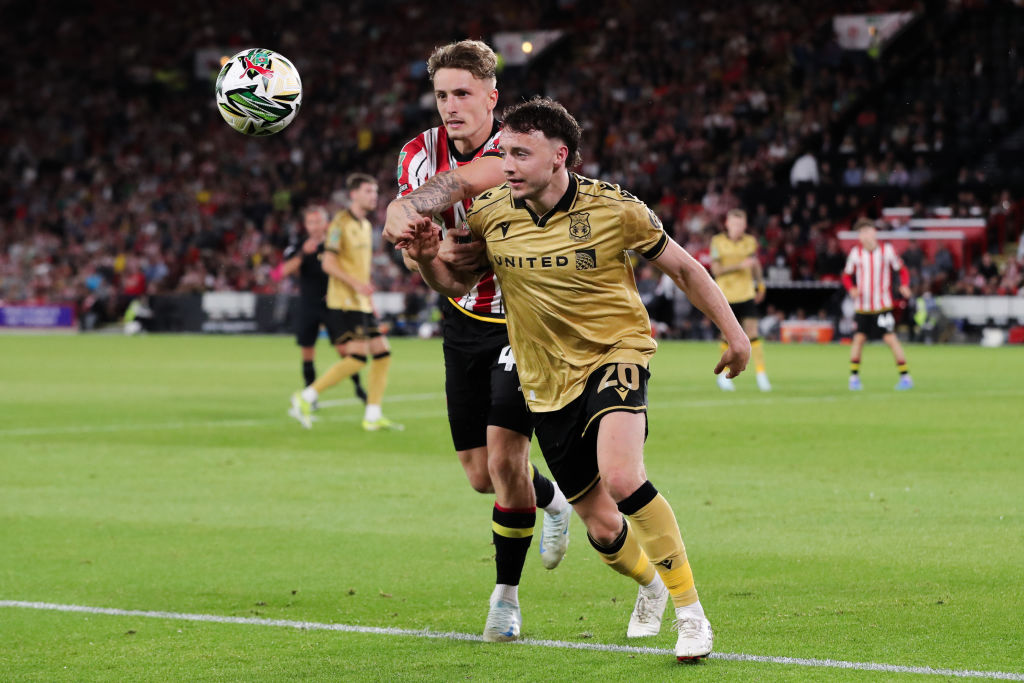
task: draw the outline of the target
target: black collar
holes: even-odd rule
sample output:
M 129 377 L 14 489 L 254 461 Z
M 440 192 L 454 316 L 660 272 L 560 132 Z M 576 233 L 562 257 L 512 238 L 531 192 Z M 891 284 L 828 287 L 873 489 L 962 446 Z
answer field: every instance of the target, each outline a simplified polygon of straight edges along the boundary
M 558 212 L 566 212 L 571 208 L 574 202 L 578 185 L 575 174 L 570 172 L 568 175 L 569 181 L 566 191 L 557 203 L 546 213 L 542 216 L 538 217 L 523 199 L 513 199 L 513 206 L 518 209 L 525 209 L 529 214 L 534 223 L 539 227 L 544 227 L 548 221 Z
M 465 163 L 473 160 L 480 151 L 494 136 L 500 130 L 501 126 L 499 121 L 495 119 L 492 122 L 492 130 L 486 141 L 477 148 L 465 154 L 459 153 L 451 138 L 447 136 L 447 145 L 449 152 L 456 161 L 460 163 Z

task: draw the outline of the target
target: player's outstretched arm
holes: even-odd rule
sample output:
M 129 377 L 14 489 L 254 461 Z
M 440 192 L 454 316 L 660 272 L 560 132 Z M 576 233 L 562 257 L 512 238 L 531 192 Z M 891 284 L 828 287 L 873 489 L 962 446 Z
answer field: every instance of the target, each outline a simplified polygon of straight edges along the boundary
M 479 273 L 475 271 L 455 269 L 439 257 L 442 244 L 439 230 L 430 219 L 421 217 L 417 224 L 415 233 L 405 249 L 405 257 L 413 261 L 427 285 L 441 294 L 452 297 L 458 297 L 468 293 L 479 278 Z
M 477 158 L 470 163 L 452 170 L 439 173 L 431 177 L 422 185 L 410 193 L 391 202 L 387 209 L 385 226 L 383 232 L 384 237 L 400 248 L 404 248 L 413 237 L 417 220 L 422 217 L 432 217 L 460 201 L 467 199 L 504 182 L 501 159 L 495 156 Z
M 728 368 L 728 377 L 734 378 L 744 370 L 749 360 L 751 350 L 749 340 L 720 289 L 701 264 L 673 240 L 669 239 L 667 247 L 653 263 L 660 270 L 671 278 L 695 306 L 708 316 L 721 331 L 728 346 L 715 369 L 715 374 L 719 374 L 724 368 Z

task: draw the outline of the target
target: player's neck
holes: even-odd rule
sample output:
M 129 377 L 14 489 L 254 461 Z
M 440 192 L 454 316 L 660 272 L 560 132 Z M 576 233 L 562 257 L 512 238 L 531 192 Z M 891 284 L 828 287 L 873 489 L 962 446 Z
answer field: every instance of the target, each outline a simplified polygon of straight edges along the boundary
M 488 126 L 482 126 L 479 131 L 470 138 L 465 138 L 457 140 L 452 140 L 453 145 L 460 155 L 464 155 L 474 151 L 483 145 L 491 136 L 493 128 L 493 117 Z
M 354 205 L 350 205 L 348 209 L 350 213 L 358 219 L 362 220 L 366 218 L 368 214 L 366 210 L 353 204 Z
M 548 213 L 561 199 L 564 196 L 569 184 L 569 178 L 567 170 L 563 168 L 560 172 L 556 173 L 543 191 L 536 198 L 528 198 L 524 201 L 537 216 L 542 216 Z

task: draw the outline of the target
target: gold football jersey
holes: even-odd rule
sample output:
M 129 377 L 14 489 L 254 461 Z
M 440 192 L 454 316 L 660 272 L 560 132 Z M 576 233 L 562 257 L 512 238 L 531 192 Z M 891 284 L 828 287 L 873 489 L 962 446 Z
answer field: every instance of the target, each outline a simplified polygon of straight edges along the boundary
M 651 260 L 661 255 L 669 241 L 658 218 L 645 204 L 613 184 L 571 174 L 568 189 L 555 208 L 539 217 L 523 202 L 514 200 L 506 184 L 477 196 L 467 219 L 473 233 L 486 241 L 488 259 L 499 280 L 505 300 L 509 336 L 525 398 L 532 412 L 548 412 L 560 409 L 582 393 L 588 376 L 601 365 L 614 362 L 639 364 L 645 368 L 656 347 L 647 313 L 638 293 L 627 250 L 634 250 Z
M 732 241 L 726 233 L 719 233 L 711 239 L 711 259 L 726 267 L 737 265 L 749 256 L 756 256 L 758 247 L 756 239 L 748 234 L 744 234 L 739 241 Z M 730 303 L 738 303 L 754 299 L 755 293 L 753 274 L 750 269 L 744 269 L 717 276 L 716 281 Z
M 329 226 L 325 242 L 325 251 L 336 254 L 340 267 L 360 281 L 369 283 L 372 252 L 372 226 L 368 220 L 356 218 L 349 210 L 343 210 L 336 215 Z M 357 292 L 344 281 L 330 277 L 326 299 L 328 308 L 352 311 L 372 312 L 372 303 L 369 297 Z

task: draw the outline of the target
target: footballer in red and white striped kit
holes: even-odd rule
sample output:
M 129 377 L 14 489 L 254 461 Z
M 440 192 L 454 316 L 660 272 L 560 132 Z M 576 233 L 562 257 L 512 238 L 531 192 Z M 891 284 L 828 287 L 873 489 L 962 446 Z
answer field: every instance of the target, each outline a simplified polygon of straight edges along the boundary
M 894 270 L 899 274 L 899 290 L 902 296 L 909 299 L 911 295 L 908 271 L 890 243 L 879 243 L 875 223 L 869 218 L 860 218 L 853 227 L 858 231 L 860 244 L 853 247 L 848 257 L 842 278 L 843 283 L 855 303 L 855 320 L 857 329 L 851 346 L 849 389 L 856 392 L 863 388 L 859 373 L 863 345 L 868 338 L 876 339 L 880 337 L 890 348 L 897 365 L 900 377 L 895 389 L 900 390 L 913 388 L 913 382 L 909 374 L 903 349 L 895 333 L 895 319 L 892 312 L 894 307 L 892 288 Z
M 521 624 L 517 589 L 535 525 L 537 506 L 545 510 L 540 550 L 543 564 L 551 570 L 560 562 L 567 545 L 571 507 L 558 487 L 528 462 L 533 422 L 524 399 L 508 337 L 503 303 L 494 273 L 487 268 L 482 242 L 473 242 L 464 222 L 473 197 L 505 181 L 498 145 L 500 126 L 493 113 L 498 95 L 495 76 L 497 60 L 492 49 L 480 41 L 466 40 L 436 48 L 427 64 L 442 125 L 423 132 L 403 147 L 398 164 L 399 197 L 389 205 L 384 236 L 401 248 L 407 244 L 417 224 L 427 217 L 441 218 L 442 251 L 453 266 L 480 268 L 481 278 L 467 295 L 441 302 L 446 398 L 452 441 L 472 487 L 480 493 L 495 492 L 495 504 L 492 513 L 492 536 L 495 548 L 496 580 L 483 633 L 485 641 L 509 641 L 519 639 Z M 415 263 L 406 256 L 406 265 L 415 269 Z
M 489 137 L 482 145 L 463 154 L 449 136 L 445 126 L 439 126 L 423 132 L 404 146 L 399 156 L 398 181 L 400 197 L 406 196 L 437 174 L 463 166 L 479 158 L 492 156 L 500 158 L 498 147 L 500 124 L 493 118 Z M 503 321 L 505 316 L 498 285 L 492 271 L 487 271 L 470 293 L 458 300 L 450 299 L 450 303 L 461 308 L 472 317 L 482 318 L 490 322 Z M 443 210 L 439 215 L 443 219 L 442 236 L 451 228 L 464 225 L 467 212 L 472 203 L 470 199 L 465 199 Z

